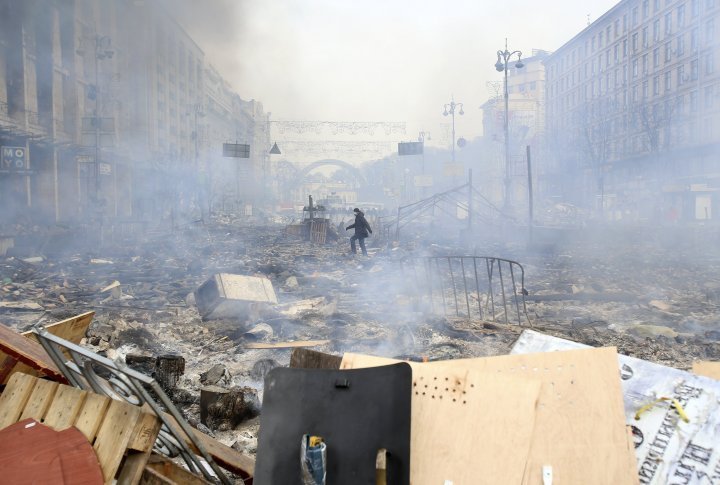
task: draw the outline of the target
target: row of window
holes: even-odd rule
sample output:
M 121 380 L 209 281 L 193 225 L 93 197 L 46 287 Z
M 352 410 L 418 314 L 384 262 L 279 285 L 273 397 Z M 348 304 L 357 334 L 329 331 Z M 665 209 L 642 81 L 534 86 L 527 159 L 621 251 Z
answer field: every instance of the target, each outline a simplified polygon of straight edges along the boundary
M 590 38 L 585 45 L 585 54 L 603 48 L 621 35 L 620 26 L 621 18 L 616 19 Z M 673 19 L 676 27 L 683 27 L 686 21 L 686 3 L 682 3 L 673 9 L 668 10 L 662 17 L 654 20 L 653 25 L 654 35 L 659 36 L 661 20 L 664 25 L 665 35 L 671 34 L 673 27 Z M 642 12 L 642 20 L 647 21 L 650 16 L 650 0 L 643 0 L 640 8 L 636 6 L 631 9 L 630 16 L 631 28 L 637 27 L 640 22 L 639 13 Z M 689 0 L 690 17 L 697 18 L 700 12 L 700 0 Z M 622 33 L 626 33 L 628 29 L 628 14 L 622 14 Z M 716 0 L 704 0 L 706 12 L 716 7 Z M 661 9 L 660 0 L 653 0 L 653 11 L 656 15 Z M 667 7 L 673 2 L 666 2 Z
M 562 98 L 548 103 L 548 116 L 553 116 L 563 113 L 570 113 L 583 103 L 586 109 L 592 113 L 597 114 L 602 111 L 604 115 L 621 114 L 627 110 L 628 100 L 631 106 L 649 105 L 651 86 L 654 95 L 660 95 L 662 85 L 665 89 L 665 92 L 669 91 L 672 80 L 672 72 L 667 72 L 662 80 L 659 75 L 653 79 L 652 87 L 648 81 L 643 82 L 641 86 L 635 86 L 630 93 L 624 92 L 618 95 L 616 99 L 610 98 L 595 103 L 586 104 L 591 98 L 587 90 L 574 92 Z M 716 108 L 719 102 L 716 98 L 720 97 L 720 88 L 714 85 L 708 85 L 702 89 L 704 111 L 710 111 Z M 689 111 L 695 114 L 699 109 L 699 99 L 700 95 L 698 90 L 694 90 L 687 93 Z M 678 114 L 684 113 L 685 93 L 675 96 L 676 104 L 682 108 L 678 110 Z M 670 103 L 669 99 L 666 95 L 664 103 Z M 655 102 L 653 106 L 658 106 L 660 102 Z

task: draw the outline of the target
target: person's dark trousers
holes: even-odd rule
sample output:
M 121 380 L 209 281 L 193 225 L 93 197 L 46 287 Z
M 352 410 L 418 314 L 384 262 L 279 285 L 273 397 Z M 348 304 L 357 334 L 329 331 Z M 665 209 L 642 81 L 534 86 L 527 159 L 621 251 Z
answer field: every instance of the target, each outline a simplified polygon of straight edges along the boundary
M 357 253 L 355 242 L 357 240 L 359 240 L 359 244 L 363 255 L 367 256 L 368 254 L 365 245 L 364 240 L 365 238 L 358 237 L 357 235 L 353 235 L 350 239 L 351 247 L 353 254 Z

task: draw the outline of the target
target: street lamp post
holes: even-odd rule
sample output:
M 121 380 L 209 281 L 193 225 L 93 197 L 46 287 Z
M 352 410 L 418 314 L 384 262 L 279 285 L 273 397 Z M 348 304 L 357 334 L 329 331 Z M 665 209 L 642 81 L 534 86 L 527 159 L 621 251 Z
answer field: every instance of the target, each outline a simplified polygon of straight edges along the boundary
M 510 173 L 510 152 L 509 129 L 509 104 L 508 81 L 508 64 L 513 56 L 517 53 L 517 61 L 514 66 L 519 69 L 525 66 L 521 60 L 522 52 L 518 50 L 510 52 L 507 47 L 507 37 L 505 43 L 505 50 L 497 50 L 497 60 L 495 67 L 498 72 L 504 72 L 504 109 L 505 113 L 504 120 L 505 163 L 505 186 L 504 209 L 509 209 L 510 205 L 511 182 Z
M 452 117 L 452 159 L 453 165 L 455 162 L 455 112 L 458 108 L 458 115 L 464 115 L 463 107 L 463 103 L 457 103 L 454 101 L 454 97 L 451 97 L 451 102 L 444 105 L 443 116 L 447 116 L 449 113 Z

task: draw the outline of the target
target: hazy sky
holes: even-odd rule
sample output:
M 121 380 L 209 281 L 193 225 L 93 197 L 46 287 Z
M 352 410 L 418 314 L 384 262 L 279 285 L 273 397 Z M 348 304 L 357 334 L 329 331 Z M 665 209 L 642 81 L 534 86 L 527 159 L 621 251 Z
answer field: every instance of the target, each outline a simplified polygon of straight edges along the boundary
M 452 99 L 464 103 L 465 116 L 456 118 L 457 135 L 470 139 L 481 134 L 482 118 L 479 107 L 489 96 L 487 81 L 499 81 L 503 76 L 495 71 L 496 51 L 503 48 L 506 36 L 511 50 L 521 50 L 526 58 L 535 49 L 554 50 L 586 27 L 588 17 L 596 19 L 616 4 L 616 0 L 550 0 L 543 2 L 524 0 L 491 1 L 483 0 L 170 0 L 179 20 L 204 50 L 209 61 L 215 65 L 243 98 L 259 100 L 275 120 L 388 121 L 406 121 L 408 129 L 407 139 L 416 138 L 419 130 L 437 132 L 450 119 L 442 117 L 443 105 Z

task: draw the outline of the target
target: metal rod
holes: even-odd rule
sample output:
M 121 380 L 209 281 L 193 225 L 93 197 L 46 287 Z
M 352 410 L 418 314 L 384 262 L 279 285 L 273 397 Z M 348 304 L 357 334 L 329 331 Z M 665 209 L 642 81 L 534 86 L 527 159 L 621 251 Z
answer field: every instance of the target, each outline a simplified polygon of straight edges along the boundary
M 504 312 L 505 316 L 505 323 L 508 324 L 508 314 L 506 297 L 505 292 L 504 283 L 501 266 L 502 266 L 502 261 L 498 260 L 498 272 L 500 280 L 500 285 L 503 303 Z
M 521 318 L 518 301 L 516 287 L 513 267 L 513 263 L 511 262 L 510 261 L 509 265 L 511 276 L 513 292 L 513 298 L 515 303 L 518 319 L 518 324 L 521 324 Z
M 469 299 L 467 285 L 466 275 L 464 265 L 464 257 L 460 257 L 460 258 L 462 273 L 464 288 L 466 302 L 468 319 L 472 318 L 471 317 Z
M 479 316 L 482 321 L 483 318 L 482 306 L 481 297 L 479 291 L 479 280 L 477 270 L 477 257 L 473 257 L 473 261 L 475 280 L 475 285 L 478 304 Z
M 447 257 L 448 264 L 451 280 L 453 292 L 454 300 L 455 304 L 456 316 L 460 316 L 459 312 L 459 308 L 457 296 L 457 292 L 455 283 L 454 274 L 452 269 L 452 265 L 451 258 Z
M 439 258 L 435 258 L 437 273 L 440 279 L 440 292 L 442 297 L 443 305 L 443 315 L 447 315 L 447 305 L 445 296 L 445 292 L 444 288 L 442 284 L 442 274 L 440 270 L 439 263 Z
M 489 287 L 488 299 L 485 301 L 489 300 L 491 305 L 492 317 L 492 321 L 496 321 L 496 315 L 495 311 L 493 291 L 492 284 L 492 278 L 495 260 L 492 258 L 487 258 L 486 261 L 486 265 L 488 277 L 488 289 Z

